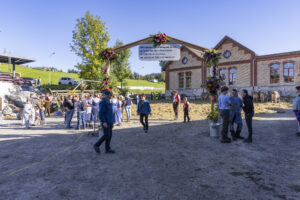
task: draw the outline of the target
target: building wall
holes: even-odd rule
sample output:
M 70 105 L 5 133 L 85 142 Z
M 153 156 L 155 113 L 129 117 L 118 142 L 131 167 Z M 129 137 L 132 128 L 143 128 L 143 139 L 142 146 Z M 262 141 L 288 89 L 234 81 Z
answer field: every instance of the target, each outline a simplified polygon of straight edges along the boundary
M 220 64 L 224 62 L 231 62 L 245 60 L 250 60 L 251 58 L 251 54 L 242 49 L 233 43 L 231 42 L 227 42 L 225 41 L 218 49 L 218 50 L 221 54 Z M 224 52 L 227 51 L 228 49 L 231 53 L 231 56 L 228 58 L 223 57 Z
M 201 70 L 202 72 L 201 68 L 197 69 L 187 70 L 174 71 L 170 71 L 169 75 L 170 81 L 170 85 L 169 89 L 172 90 L 177 90 L 181 88 L 178 88 L 179 84 L 178 73 L 184 72 L 192 72 L 191 84 L 191 88 L 200 88 L 202 82 L 201 75 L 202 75 Z M 184 80 L 184 88 L 181 89 L 184 89 L 186 88 L 186 83 Z
M 278 59 L 274 58 L 274 59 L 260 61 L 259 59 L 257 62 L 257 86 L 265 86 L 274 85 L 272 86 L 281 85 L 289 85 L 300 84 L 300 57 L 294 57 L 296 58 Z M 283 71 L 283 64 L 286 62 L 290 62 L 288 61 L 293 61 L 294 63 L 294 83 L 286 83 L 284 82 Z M 277 83 L 270 84 L 270 65 L 273 63 L 278 63 L 280 66 L 280 81 L 277 85 Z
M 172 61 L 172 62 L 169 66 L 169 70 L 172 69 L 180 68 L 185 67 L 190 67 L 197 66 L 201 65 L 201 61 L 195 56 L 190 53 L 185 49 L 183 48 L 181 51 L 181 56 L 180 60 L 176 61 Z M 185 65 L 184 63 L 183 65 L 182 60 L 185 57 L 187 57 L 188 61 Z
M 257 56 L 251 51 L 236 42 L 227 39 L 218 47 L 218 51 L 221 53 L 221 57 L 218 70 L 222 69 L 226 69 L 226 85 L 231 88 L 244 89 L 248 89 L 251 94 L 254 91 L 261 91 L 269 94 L 273 91 L 279 91 L 282 96 L 286 96 L 288 97 L 295 96 L 295 86 L 300 84 L 300 53 L 296 52 L 287 53 L 264 56 Z M 201 87 L 202 82 L 202 77 L 204 77 L 204 82 L 210 73 L 208 68 L 206 73 L 202 75 L 202 63 L 201 59 L 185 49 L 182 49 L 180 60 L 171 62 L 167 69 L 169 87 L 166 91 L 166 96 L 170 96 L 172 90 L 176 89 L 181 94 L 185 94 L 193 98 L 198 98 L 206 90 Z M 294 82 L 285 84 L 283 74 L 283 64 L 289 61 L 294 61 Z M 179 89 L 178 86 L 178 73 L 183 72 L 188 72 L 188 71 L 192 72 L 192 87 Z M 275 84 L 270 84 L 270 64 L 279 62 L 280 68 L 280 82 Z M 236 85 L 229 85 L 229 68 L 236 68 Z M 226 59 L 223 55 L 227 50 L 231 52 L 231 56 Z M 181 60 L 185 57 L 189 58 L 187 64 L 183 64 Z
M 179 83 L 178 74 L 184 72 L 182 73 L 190 72 L 192 73 L 191 82 L 191 88 L 200 88 L 202 80 L 202 74 L 201 72 L 202 62 L 201 60 L 186 49 L 182 47 L 181 52 L 181 56 L 180 60 L 176 61 L 172 61 L 168 66 L 166 72 L 166 76 L 168 76 L 168 80 L 167 82 L 168 86 L 167 90 L 178 90 L 179 88 Z M 188 60 L 189 61 L 185 64 L 182 63 L 182 60 L 185 56 Z M 186 85 L 185 74 L 184 77 L 184 88 L 180 88 L 182 89 L 186 89 Z
M 251 65 L 250 63 L 246 63 L 244 64 L 237 64 L 222 66 L 219 67 L 218 70 L 225 69 L 226 69 L 226 85 L 229 85 L 229 71 L 231 68 L 235 68 L 237 69 L 236 74 L 236 85 L 233 86 L 239 87 L 250 86 L 251 84 L 251 75 L 250 77 L 251 71 Z

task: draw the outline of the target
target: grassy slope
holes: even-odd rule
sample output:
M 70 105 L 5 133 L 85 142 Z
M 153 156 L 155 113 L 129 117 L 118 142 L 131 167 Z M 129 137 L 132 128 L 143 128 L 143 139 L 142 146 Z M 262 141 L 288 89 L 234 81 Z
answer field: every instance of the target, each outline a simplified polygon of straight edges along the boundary
M 28 77 L 37 78 L 41 77 L 42 83 L 43 84 L 48 84 L 49 82 L 49 72 L 47 71 L 37 70 L 25 67 L 25 66 L 20 65 L 16 65 L 16 72 L 21 73 L 21 76 L 24 77 Z M 51 72 L 51 80 L 52 84 L 58 84 L 59 79 L 62 77 L 71 77 L 77 80 L 79 80 L 78 74 L 73 73 L 57 72 Z M 8 65 L 6 64 L 1 64 L 0 67 L 0 71 L 4 72 L 8 72 L 9 70 Z
M 48 84 L 49 82 L 49 72 L 47 71 L 37 70 L 29 68 L 26 67 L 21 65 L 17 65 L 16 68 L 16 72 L 20 72 L 22 77 L 28 77 L 37 78 L 41 77 L 42 81 L 42 84 Z M 165 88 L 165 83 L 154 83 L 144 80 L 133 80 L 127 79 L 128 86 L 139 86 L 148 87 L 161 88 Z M 74 80 L 80 80 L 78 76 L 79 75 L 74 73 L 56 72 L 51 72 L 51 80 L 53 84 L 58 84 L 58 80 L 62 77 L 71 77 L 76 79 Z M 7 64 L 0 64 L 0 72 L 8 72 L 8 68 L 9 69 Z

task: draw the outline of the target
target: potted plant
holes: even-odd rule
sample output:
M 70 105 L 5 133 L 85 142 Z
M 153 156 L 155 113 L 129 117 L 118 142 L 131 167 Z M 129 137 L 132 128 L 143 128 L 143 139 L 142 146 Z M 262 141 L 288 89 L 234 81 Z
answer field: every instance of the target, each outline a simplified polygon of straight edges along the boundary
M 221 125 L 218 121 L 218 109 L 213 109 L 210 113 L 209 111 L 207 118 L 209 122 L 210 130 L 210 136 L 213 137 L 219 137 L 220 133 L 220 125 Z

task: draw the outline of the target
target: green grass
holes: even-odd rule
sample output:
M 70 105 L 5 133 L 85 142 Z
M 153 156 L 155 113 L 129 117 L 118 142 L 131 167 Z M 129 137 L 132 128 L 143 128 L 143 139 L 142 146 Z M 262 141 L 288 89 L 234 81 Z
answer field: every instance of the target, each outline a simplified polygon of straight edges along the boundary
M 149 81 L 143 80 L 134 80 L 128 79 L 126 80 L 128 84 L 127 86 L 135 86 L 148 87 L 161 88 L 165 88 L 165 84 L 164 82 L 154 83 Z
M 42 86 L 43 85 L 49 84 L 49 73 L 48 71 L 38 70 L 26 67 L 22 65 L 16 65 L 16 72 L 21 73 L 21 77 L 28 77 L 37 78 L 41 77 L 42 82 Z M 149 87 L 160 88 L 165 88 L 165 83 L 154 83 L 149 81 L 143 80 L 135 80 L 127 79 L 127 86 L 132 86 Z M 51 72 L 51 83 L 55 85 L 56 84 L 58 84 L 59 79 L 62 77 L 71 77 L 75 79 L 76 80 L 80 80 L 79 75 L 74 73 L 58 72 Z M 0 62 L 0 72 L 8 72 L 9 70 L 8 65 L 6 64 L 1 64 Z M 129 90 L 138 93 L 151 93 L 151 90 Z M 164 89 L 162 90 L 154 90 L 156 91 L 160 91 L 164 92 Z
M 40 77 L 41 79 L 42 84 L 48 84 L 49 82 L 49 71 L 46 71 L 38 70 L 30 68 L 20 65 L 16 65 L 16 71 L 17 73 L 21 73 L 21 77 L 27 77 L 36 78 L 36 79 Z M 76 80 L 80 80 L 78 74 L 73 73 L 57 72 L 51 72 L 51 80 L 52 84 L 58 84 L 59 79 L 62 77 L 71 77 L 75 79 Z M 0 67 L 0 72 L 9 72 L 9 68 L 7 64 L 1 64 Z

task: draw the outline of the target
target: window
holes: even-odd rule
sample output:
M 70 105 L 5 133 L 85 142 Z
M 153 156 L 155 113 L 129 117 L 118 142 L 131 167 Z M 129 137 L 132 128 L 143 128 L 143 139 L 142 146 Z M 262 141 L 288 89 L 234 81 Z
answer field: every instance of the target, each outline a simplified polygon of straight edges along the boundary
M 228 51 L 225 51 L 223 55 L 225 58 L 229 58 L 231 56 L 231 52 L 227 50 Z
M 226 69 L 220 69 L 219 72 L 220 75 L 225 82 L 226 79 Z
M 188 60 L 185 56 L 182 60 L 182 63 L 185 64 L 189 61 Z
M 192 72 L 186 72 L 186 88 L 191 88 L 191 84 Z
M 290 62 L 286 63 L 285 63 L 283 67 L 283 71 L 284 81 L 285 83 L 289 83 L 294 81 L 294 63 Z
M 178 84 L 179 82 L 178 88 L 184 88 L 184 73 L 178 73 Z
M 235 85 L 236 83 L 236 68 L 231 68 L 229 71 L 229 85 Z
M 271 85 L 273 83 L 279 83 L 280 77 L 280 68 L 279 64 L 272 64 L 270 67 L 270 81 Z

